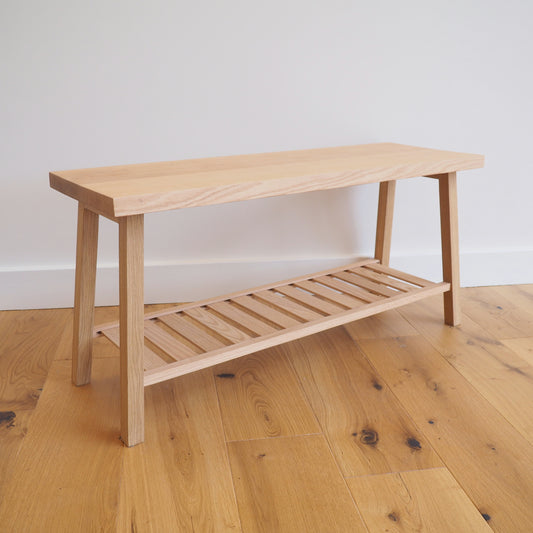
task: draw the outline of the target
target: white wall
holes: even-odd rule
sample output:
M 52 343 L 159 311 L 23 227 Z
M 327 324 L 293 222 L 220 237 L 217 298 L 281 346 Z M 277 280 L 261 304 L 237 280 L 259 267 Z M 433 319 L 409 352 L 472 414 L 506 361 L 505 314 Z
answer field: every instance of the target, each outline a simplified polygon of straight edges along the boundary
M 0 308 L 72 306 L 76 204 L 48 187 L 48 171 L 93 166 L 386 141 L 486 154 L 487 168 L 460 174 L 460 238 L 463 285 L 533 282 L 533 245 L 532 228 L 533 62 L 532 3 L 528 1 L 452 0 L 294 1 L 146 1 L 1 0 L 0 5 Z M 192 209 L 146 216 L 146 301 L 187 301 L 372 253 L 377 190 L 375 186 L 364 187 Z M 435 181 L 419 179 L 398 184 L 392 263 L 436 279 L 440 276 L 437 192 Z M 116 303 L 117 230 L 110 221 L 102 221 L 99 260 L 98 304 Z

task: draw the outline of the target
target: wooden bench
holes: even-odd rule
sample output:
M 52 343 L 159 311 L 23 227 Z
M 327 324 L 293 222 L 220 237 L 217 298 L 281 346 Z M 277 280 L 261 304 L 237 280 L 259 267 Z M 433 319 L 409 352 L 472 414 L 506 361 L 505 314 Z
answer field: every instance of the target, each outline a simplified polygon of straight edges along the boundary
M 128 447 L 144 441 L 144 387 L 421 299 L 439 293 L 444 293 L 444 316 L 446 324 L 455 325 L 460 321 L 458 297 L 459 277 L 456 171 L 483 167 L 484 156 L 421 148 L 390 143 L 130 165 L 54 172 L 50 172 L 50 186 L 79 201 L 77 239 L 72 379 L 77 386 L 90 382 L 93 336 L 104 335 L 120 348 L 121 410 L 121 438 Z M 144 214 L 153 212 L 343 187 L 373 182 L 380 182 L 375 253 L 374 258 L 333 269 L 169 309 L 144 316 L 143 283 L 144 257 Z M 418 176 L 434 177 L 439 181 L 443 274 L 443 282 L 435 283 L 389 268 L 395 180 Z M 99 214 L 117 222 L 119 229 L 120 321 L 94 328 L 94 302 Z

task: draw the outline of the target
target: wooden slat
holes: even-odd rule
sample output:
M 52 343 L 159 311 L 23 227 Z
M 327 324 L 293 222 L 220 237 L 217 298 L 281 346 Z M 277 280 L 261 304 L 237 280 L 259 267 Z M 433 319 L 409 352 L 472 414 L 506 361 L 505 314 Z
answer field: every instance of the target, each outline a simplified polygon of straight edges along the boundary
M 416 288 L 416 286 L 411 285 L 385 275 L 380 273 L 374 272 L 364 267 L 355 269 L 351 269 L 348 271 L 355 272 L 361 276 L 386 286 L 392 287 L 404 292 L 408 292 Z
M 144 335 L 148 339 L 163 351 L 177 361 L 198 355 L 191 348 L 180 342 L 174 337 L 158 326 L 152 321 L 149 320 L 145 322 Z
M 297 287 L 290 285 L 289 286 L 279 287 L 275 290 L 299 302 L 307 305 L 317 310 L 321 311 L 330 315 L 334 315 L 344 309 L 341 306 L 315 296 L 297 288 Z
M 236 343 L 247 340 L 251 338 L 248 334 L 235 327 L 229 323 L 223 320 L 213 313 L 202 307 L 185 310 L 184 313 L 197 321 L 206 327 L 212 330 L 233 343 Z
M 273 290 L 265 290 L 254 293 L 256 297 L 268 302 L 306 321 L 314 320 L 322 317 L 323 315 L 306 307 L 301 305 Z
M 433 283 L 429 281 L 419 277 L 397 270 L 390 267 L 386 267 L 382 265 L 375 263 L 377 264 L 369 264 L 368 267 L 370 270 L 374 271 L 388 275 L 393 276 L 399 279 L 420 287 L 426 287 L 432 285 Z
M 369 280 L 357 275 L 357 271 L 353 271 L 351 272 L 340 272 L 336 273 L 332 276 L 343 280 L 349 283 L 354 284 L 362 288 L 376 293 L 387 297 L 396 295 L 399 292 Z
M 205 351 L 214 350 L 226 345 L 213 336 L 208 334 L 206 331 L 194 325 L 188 320 L 177 314 L 166 315 L 159 318 L 162 322 L 174 330 Z
M 258 335 L 265 335 L 277 331 L 275 328 L 247 313 L 235 306 L 225 301 L 210 304 L 209 306 L 223 316 L 228 318 L 239 324 Z
M 312 278 L 317 276 L 330 274 L 339 270 L 339 266 L 312 274 L 308 274 L 273 283 L 266 284 L 252 289 L 247 289 L 235 292 L 227 295 L 219 296 L 195 302 L 173 306 L 161 311 L 150 312 L 145 315 L 145 319 L 156 318 L 168 314 L 172 314 L 199 307 L 208 305 L 215 302 L 223 301 L 240 296 L 276 288 Z M 365 265 L 378 263 L 378 259 L 363 259 L 342 267 L 343 269 L 354 268 Z M 115 327 L 119 324 L 117 321 L 100 324 L 94 328 L 94 334 L 98 335 L 105 329 Z
M 362 517 L 371 532 L 423 532 L 456 533 L 462 532 L 475 533 L 491 533 L 492 529 L 487 523 L 460 486 L 445 467 L 424 470 L 351 478 L 346 481 L 359 507 Z
M 289 327 L 300 324 L 301 322 L 271 307 L 266 305 L 260 301 L 249 296 L 240 296 L 231 300 L 233 301 L 249 310 L 254 312 L 282 327 Z
M 373 302 L 378 301 L 384 297 L 374 294 L 355 286 L 348 283 L 342 281 L 330 275 L 317 278 L 316 277 L 316 281 L 333 288 L 356 297 L 366 302 Z
M 149 348 L 145 344 L 144 349 L 144 354 L 143 365 L 145 370 L 148 369 L 157 368 L 167 364 L 167 363 L 154 352 Z M 120 347 L 120 341 L 119 328 L 115 328 L 113 329 L 108 329 L 103 332 L 103 335 L 111 341 L 115 346 Z
M 402 294 L 365 305 L 358 308 L 339 312 L 332 316 L 327 316 L 309 323 L 301 324 L 285 330 L 277 331 L 261 337 L 244 341 L 235 346 L 230 346 L 205 354 L 196 355 L 187 360 L 169 364 L 163 369 L 152 370 L 145 372 L 145 386 L 153 384 L 227 361 L 273 346 L 286 342 L 355 320 L 362 318 L 425 298 L 435 294 L 440 294 L 449 289 L 449 284 L 441 283 L 406 294 Z
M 347 309 L 355 308 L 359 305 L 363 305 L 363 302 L 350 296 L 319 284 L 314 280 L 300 282 L 296 285 L 308 291 L 328 299 L 342 306 Z

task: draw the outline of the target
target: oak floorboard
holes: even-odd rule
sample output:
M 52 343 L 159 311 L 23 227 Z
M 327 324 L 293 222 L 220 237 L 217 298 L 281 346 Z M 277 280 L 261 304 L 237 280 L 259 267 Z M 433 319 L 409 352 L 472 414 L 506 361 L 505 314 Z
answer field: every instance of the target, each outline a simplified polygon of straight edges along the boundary
M 409 417 L 387 385 L 375 371 L 343 328 L 336 328 L 282 346 L 300 378 L 302 386 L 326 436 L 336 460 L 345 476 L 364 475 L 442 466 L 442 462 L 433 450 L 428 441 Z
M 227 441 L 319 433 L 321 430 L 302 390 L 299 381 L 285 355 L 283 347 L 274 347 L 249 356 L 218 365 L 213 369 Z
M 115 527 L 119 485 L 122 467 L 122 446 L 119 440 L 118 371 L 118 360 L 98 359 L 93 366 L 93 381 L 89 386 L 73 387 L 70 377 L 70 362 L 56 361 L 52 363 L 41 398 L 31 417 L 27 433 L 21 445 L 9 479 L 3 484 L 2 501 L 0 508 L 0 523 L 4 531 L 16 532 L 21 531 L 112 531 Z
M 361 512 L 363 518 L 370 532 L 409 533 L 413 532 L 456 533 L 460 532 L 477 533 L 490 533 L 492 530 L 454 478 L 445 467 L 432 469 L 350 478 L 346 480 Z
M 261 532 L 267 533 L 322 532 L 354 533 L 367 531 L 362 521 L 348 489 L 322 435 L 311 436 L 288 437 L 232 442 L 228 443 L 229 452 L 240 515 L 243 529 L 246 533 Z
M 391 339 L 358 341 L 362 350 L 398 398 L 480 512 L 490 516 L 490 525 L 496 532 L 530 532 L 533 521 L 533 507 L 524 503 L 533 499 L 533 446 L 486 400 L 422 337 L 411 337 Z
M 529 442 L 533 445 L 533 366 L 495 338 L 465 313 L 463 315 L 462 325 L 454 328 L 443 325 L 440 312 L 441 304 L 440 299 L 431 298 L 403 308 L 400 312 L 439 352 L 442 356 L 468 380 Z
M 478 287 L 462 289 L 462 305 L 464 313 L 497 338 L 501 339 L 533 336 L 533 311 L 531 302 L 529 305 L 520 298 L 520 291 L 513 287 Z
M 216 532 L 241 530 L 215 388 L 210 370 L 206 370 L 149 387 L 145 389 L 146 439 L 142 445 L 124 450 L 124 468 L 120 489 L 118 520 L 118 531 L 161 532 Z
M 57 350 L 57 346 L 72 313 L 71 309 L 52 309 L 37 311 L 0 311 L 0 411 L 13 411 L 26 410 L 35 408 L 49 369 Z
M 529 365 L 533 367 L 533 337 L 529 337 L 525 338 L 505 339 L 501 340 L 501 342 L 510 349 L 522 359 Z

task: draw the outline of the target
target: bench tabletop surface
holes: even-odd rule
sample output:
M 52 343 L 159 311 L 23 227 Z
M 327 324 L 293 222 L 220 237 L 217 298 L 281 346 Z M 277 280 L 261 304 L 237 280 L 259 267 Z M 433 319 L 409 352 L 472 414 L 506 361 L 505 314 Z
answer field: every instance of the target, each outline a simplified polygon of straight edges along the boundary
M 257 198 L 344 187 L 353 185 L 481 168 L 485 158 L 480 155 L 430 149 L 391 143 L 380 143 L 352 146 L 219 157 L 50 172 L 51 187 L 79 201 L 91 209 L 106 216 L 116 217 L 181 208 L 215 204 Z

